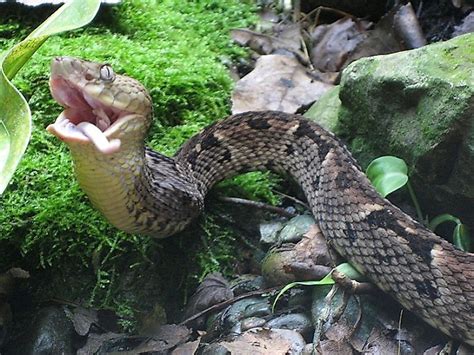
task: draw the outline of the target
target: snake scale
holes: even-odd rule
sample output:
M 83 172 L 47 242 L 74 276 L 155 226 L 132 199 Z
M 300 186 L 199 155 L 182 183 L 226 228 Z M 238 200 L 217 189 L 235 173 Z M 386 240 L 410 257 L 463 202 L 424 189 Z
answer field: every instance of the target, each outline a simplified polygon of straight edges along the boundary
M 125 231 L 164 238 L 181 230 L 202 211 L 206 194 L 217 181 L 242 173 L 255 170 L 270 170 L 290 175 L 302 188 L 317 222 L 329 245 L 380 288 L 398 301 L 401 305 L 451 337 L 474 345 L 474 254 L 461 251 L 420 224 L 378 194 L 344 145 L 331 133 L 300 116 L 278 112 L 249 112 L 231 116 L 208 127 L 185 143 L 174 157 L 167 157 L 145 147 L 144 141 L 152 119 L 152 101 L 145 88 L 135 79 L 115 74 L 110 66 L 66 57 L 53 59 L 50 83 L 52 95 L 65 109 L 48 129 L 69 146 L 74 162 L 77 179 L 95 207 L 99 209 L 112 224 Z

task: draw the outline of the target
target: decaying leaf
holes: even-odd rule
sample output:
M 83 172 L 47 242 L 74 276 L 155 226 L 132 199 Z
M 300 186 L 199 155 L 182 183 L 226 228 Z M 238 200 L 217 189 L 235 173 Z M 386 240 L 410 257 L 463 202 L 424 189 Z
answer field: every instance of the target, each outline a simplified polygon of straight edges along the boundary
M 400 5 L 396 7 L 393 16 L 394 30 L 397 35 L 399 39 L 403 44 L 406 49 L 412 49 L 421 47 L 426 45 L 426 39 L 422 31 L 421 27 L 419 23 L 412 5 L 409 1 L 406 5 Z
M 314 44 L 311 53 L 311 60 L 314 66 L 320 70 L 326 72 L 338 72 L 344 64 L 349 54 L 353 52 L 358 45 L 367 37 L 367 30 L 372 24 L 366 21 L 355 21 L 354 19 L 346 17 L 328 25 L 321 25 L 316 27 L 311 34 L 312 43 Z
M 200 338 L 194 341 L 185 343 L 178 346 L 171 352 L 171 355 L 194 355 L 196 352 L 200 344 Z
M 245 29 L 235 29 L 231 31 L 231 37 L 239 45 L 248 47 L 262 55 L 271 54 L 280 49 L 284 49 L 296 53 L 301 53 L 300 50 L 302 38 L 301 38 L 299 26 L 294 25 L 292 26 L 280 26 L 280 31 L 276 36 L 264 34 Z
M 276 355 L 297 354 L 301 352 L 306 343 L 305 342 L 300 334 L 290 330 L 282 329 L 270 329 L 254 328 L 236 337 L 234 341 L 226 342 L 228 341 L 220 342 L 219 344 L 224 347 L 233 355 L 265 355 L 269 354 Z
M 369 31 L 366 39 L 358 45 L 356 49 L 349 55 L 343 67 L 360 58 L 383 54 L 388 54 L 411 48 L 415 48 L 425 44 L 426 40 L 421 32 L 421 29 L 411 6 L 405 5 L 400 5 L 395 7 L 382 18 L 375 26 L 373 30 Z
M 153 337 L 147 336 L 131 336 L 109 332 L 102 334 L 89 333 L 86 345 L 78 351 L 78 355 L 82 355 L 100 353 L 100 354 L 117 353 L 124 355 L 132 355 L 146 353 L 166 353 L 178 345 L 182 344 L 189 339 L 191 332 L 187 327 L 170 324 L 162 326 Z
M 92 324 L 98 324 L 98 318 L 97 311 L 93 309 L 88 309 L 81 307 L 76 307 L 73 312 L 72 322 L 75 330 L 79 335 L 84 336 L 88 333 Z
M 92 333 L 88 335 L 86 344 L 82 348 L 77 351 L 77 355 L 83 355 L 96 354 L 97 352 L 106 341 L 123 336 L 124 335 L 112 333 L 96 334 Z
M 315 101 L 333 86 L 316 80 L 306 68 L 305 69 L 295 57 L 275 54 L 260 57 L 257 62 L 254 70 L 243 78 L 237 83 L 232 96 L 232 113 L 237 113 L 249 111 L 277 110 L 292 113 L 296 112 L 301 106 L 307 105 Z
M 211 306 L 229 299 L 233 298 L 233 293 L 228 283 L 220 273 L 212 273 L 206 276 L 206 277 L 198 287 L 195 293 L 191 297 L 186 307 L 185 314 L 185 318 L 188 318 L 197 313 Z

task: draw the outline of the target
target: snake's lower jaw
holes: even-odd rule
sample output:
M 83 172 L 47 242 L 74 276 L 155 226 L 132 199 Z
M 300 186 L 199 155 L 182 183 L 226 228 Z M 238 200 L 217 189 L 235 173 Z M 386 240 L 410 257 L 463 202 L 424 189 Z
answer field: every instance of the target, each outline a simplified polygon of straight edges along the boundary
M 74 144 L 94 145 L 98 151 L 104 154 L 110 154 L 118 152 L 120 149 L 121 143 L 120 139 L 108 137 L 107 132 L 103 132 L 95 125 L 87 121 L 78 123 L 77 125 L 71 122 L 67 117 L 67 109 L 59 115 L 54 124 L 50 124 L 47 128 L 47 131 L 51 133 L 69 145 Z

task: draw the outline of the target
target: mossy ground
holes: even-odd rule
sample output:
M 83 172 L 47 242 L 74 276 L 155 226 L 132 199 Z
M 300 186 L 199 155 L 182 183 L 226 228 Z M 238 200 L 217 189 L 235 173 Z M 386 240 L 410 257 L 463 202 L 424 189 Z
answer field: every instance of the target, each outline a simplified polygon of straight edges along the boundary
M 188 287 L 188 277 L 200 278 L 206 272 L 218 269 L 229 269 L 233 235 L 223 232 L 206 246 L 196 253 L 195 228 L 209 231 L 215 227 L 204 218 L 183 235 L 164 242 L 119 232 L 111 226 L 92 208 L 73 177 L 71 160 L 66 147 L 44 130 L 57 117 L 61 108 L 52 101 L 48 87 L 49 65 L 51 57 L 65 55 L 110 63 L 116 71 L 137 78 L 149 89 L 154 101 L 155 120 L 148 145 L 170 155 L 189 137 L 211 122 L 228 114 L 232 82 L 222 60 L 244 55 L 244 51 L 231 44 L 228 35 L 229 29 L 246 26 L 254 20 L 253 5 L 249 2 L 226 0 L 207 1 L 125 1 L 121 5 L 103 10 L 98 18 L 86 28 L 50 38 L 19 73 L 14 82 L 28 100 L 33 114 L 34 130 L 29 147 L 12 182 L 0 201 L 0 272 L 16 265 L 33 272 L 33 282 L 40 283 L 37 293 L 43 298 L 54 296 L 74 297 L 98 306 L 112 307 L 126 314 L 134 309 L 134 298 L 122 291 L 136 287 L 148 288 L 152 282 L 162 282 L 163 291 L 158 298 L 176 297 L 176 286 Z M 12 10 L 0 19 L 0 46 L 4 51 L 23 38 L 47 16 L 53 9 Z M 272 197 L 266 180 L 254 175 L 247 181 L 252 181 L 253 191 L 262 196 Z

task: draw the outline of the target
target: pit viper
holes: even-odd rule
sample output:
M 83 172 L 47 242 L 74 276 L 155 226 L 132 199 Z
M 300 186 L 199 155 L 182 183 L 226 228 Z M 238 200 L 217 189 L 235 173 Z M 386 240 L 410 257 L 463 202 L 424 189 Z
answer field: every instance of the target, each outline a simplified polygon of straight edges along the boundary
M 429 324 L 456 339 L 474 345 L 474 254 L 461 251 L 426 228 L 379 195 L 345 146 L 335 135 L 301 116 L 274 111 L 250 112 L 233 115 L 211 125 L 187 141 L 173 157 L 167 157 L 146 147 L 144 142 L 152 120 L 152 100 L 146 89 L 135 79 L 115 73 L 110 66 L 68 57 L 53 58 L 50 81 L 51 95 L 65 109 L 47 130 L 66 143 L 71 152 L 78 181 L 94 206 L 116 227 L 127 232 L 162 237 L 167 237 L 183 229 L 202 211 L 206 194 L 216 182 L 238 174 L 256 170 L 269 170 L 290 175 L 301 186 L 317 222 L 329 245 L 381 289 Z

